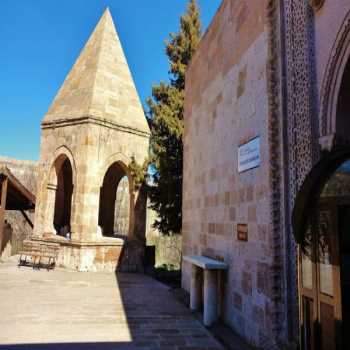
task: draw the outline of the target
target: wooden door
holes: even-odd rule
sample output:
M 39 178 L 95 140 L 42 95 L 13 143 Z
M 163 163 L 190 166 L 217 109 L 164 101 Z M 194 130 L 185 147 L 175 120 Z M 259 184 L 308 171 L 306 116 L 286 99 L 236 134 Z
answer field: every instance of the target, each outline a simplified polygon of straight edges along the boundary
M 343 348 L 350 348 L 350 204 L 349 206 L 350 201 L 346 201 L 348 202 L 343 204 L 338 207 L 338 222 L 339 232 L 340 254 L 341 282 L 342 306 L 342 322 L 343 340 L 342 342 Z
M 299 259 L 299 286 L 301 325 L 301 337 L 302 349 L 307 350 L 338 350 L 342 349 L 341 340 L 342 310 L 339 247 L 338 220 L 338 210 L 336 202 L 328 199 L 326 202 L 321 202 L 314 214 L 310 219 L 305 238 L 305 244 L 300 248 Z

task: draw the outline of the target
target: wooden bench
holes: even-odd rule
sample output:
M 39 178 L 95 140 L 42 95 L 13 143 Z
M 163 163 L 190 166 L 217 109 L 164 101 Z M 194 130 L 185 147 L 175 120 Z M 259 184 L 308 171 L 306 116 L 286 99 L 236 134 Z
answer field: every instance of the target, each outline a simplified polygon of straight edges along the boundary
M 49 270 L 55 267 L 60 245 L 55 243 L 50 243 L 41 241 L 31 240 L 25 240 L 23 243 L 23 249 L 20 253 L 19 262 L 18 266 L 26 266 L 30 264 L 32 265 L 33 269 L 40 269 L 41 266 L 45 266 Z M 30 261 L 27 260 L 30 259 Z
M 191 283 L 190 290 L 190 308 L 197 311 L 200 307 L 202 298 L 202 290 L 201 268 L 204 272 L 203 295 L 203 322 L 205 326 L 211 326 L 218 320 L 218 306 L 219 302 L 218 297 L 218 271 L 228 269 L 228 265 L 223 262 L 203 256 L 193 256 L 184 256 L 183 260 L 192 265 Z

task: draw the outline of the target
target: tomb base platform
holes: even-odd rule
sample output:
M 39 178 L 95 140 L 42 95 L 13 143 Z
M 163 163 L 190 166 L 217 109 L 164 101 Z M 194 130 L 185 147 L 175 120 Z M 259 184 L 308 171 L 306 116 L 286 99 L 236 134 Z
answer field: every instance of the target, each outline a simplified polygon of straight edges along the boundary
M 81 241 L 66 239 L 59 236 L 51 235 L 48 237 L 32 237 L 31 240 L 39 241 L 43 244 L 58 243 L 60 246 L 55 266 L 81 272 L 114 272 L 118 271 L 125 272 L 143 272 L 143 261 L 144 247 L 140 244 L 119 238 L 112 238 L 106 237 L 93 241 Z

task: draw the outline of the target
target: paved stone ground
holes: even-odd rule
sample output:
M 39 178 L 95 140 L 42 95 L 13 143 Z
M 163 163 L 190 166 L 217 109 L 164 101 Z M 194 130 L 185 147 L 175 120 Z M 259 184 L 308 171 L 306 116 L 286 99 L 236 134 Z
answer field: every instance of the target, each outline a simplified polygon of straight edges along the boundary
M 161 349 L 168 350 L 216 350 L 223 349 L 204 327 L 195 319 L 188 309 L 175 300 L 168 287 L 144 275 L 130 274 L 84 273 L 71 272 L 59 269 L 49 272 L 44 270 L 34 271 L 28 267 L 17 268 L 15 259 L 0 264 L 0 350 L 69 350 L 101 350 Z

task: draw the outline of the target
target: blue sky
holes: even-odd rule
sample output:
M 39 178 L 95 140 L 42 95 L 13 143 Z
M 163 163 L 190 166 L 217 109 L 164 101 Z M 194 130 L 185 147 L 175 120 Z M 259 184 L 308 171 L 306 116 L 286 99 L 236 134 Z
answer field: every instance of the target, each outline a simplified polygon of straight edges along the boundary
M 186 6 L 188 0 L 0 0 L 0 155 L 23 159 L 37 160 L 39 156 L 40 134 L 40 123 L 55 95 L 93 30 L 104 10 L 108 6 L 112 14 L 132 72 L 142 103 L 151 93 L 151 85 L 163 80 L 167 80 L 168 63 L 164 51 L 164 41 L 170 32 L 177 32 L 179 25 L 179 18 Z M 222 0 L 198 0 L 201 10 L 203 29 L 207 27 L 220 4 Z

